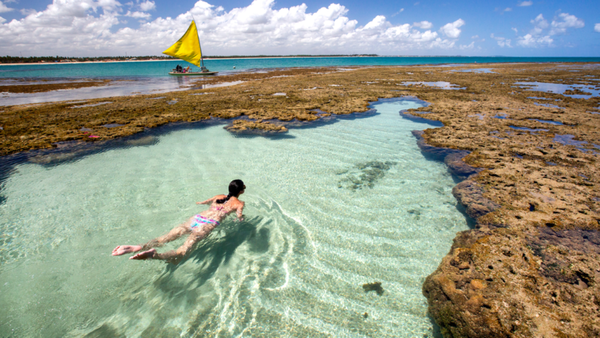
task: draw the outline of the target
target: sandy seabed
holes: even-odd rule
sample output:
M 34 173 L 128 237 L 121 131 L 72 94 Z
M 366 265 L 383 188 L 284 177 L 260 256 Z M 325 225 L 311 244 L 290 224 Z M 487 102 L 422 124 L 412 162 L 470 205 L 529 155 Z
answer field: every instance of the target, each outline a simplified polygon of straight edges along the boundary
M 480 170 L 455 186 L 453 193 L 476 223 L 473 229 L 458 234 L 451 250 L 423 286 L 430 312 L 445 336 L 488 337 L 600 337 L 600 189 L 598 160 L 600 151 L 600 65 L 580 63 L 560 64 L 556 63 L 381 67 L 307 68 L 276 70 L 263 73 L 244 73 L 198 80 L 198 88 L 208 84 L 233 83 L 237 85 L 156 94 L 2 107 L 0 111 L 0 155 L 8 159 L 30 150 L 51 149 L 91 142 L 104 142 L 170 123 L 204 121 L 212 118 L 231 119 L 227 129 L 239 133 L 284 133 L 298 123 L 308 123 L 331 115 L 368 111 L 368 103 L 381 98 L 414 96 L 431 104 L 406 113 L 442 122 L 445 127 L 425 130 L 420 136 L 421 151 L 435 153 L 440 147 L 469 151 L 463 162 Z M 68 84 L 35 84 L 31 92 L 69 88 Z M 442 159 L 451 167 L 460 167 L 455 156 Z M 15 84 L 12 91 L 28 92 L 24 85 Z M 535 89 L 538 83 L 555 85 Z M 82 86 L 107 85 L 90 82 Z M 41 156 L 38 161 L 54 159 Z

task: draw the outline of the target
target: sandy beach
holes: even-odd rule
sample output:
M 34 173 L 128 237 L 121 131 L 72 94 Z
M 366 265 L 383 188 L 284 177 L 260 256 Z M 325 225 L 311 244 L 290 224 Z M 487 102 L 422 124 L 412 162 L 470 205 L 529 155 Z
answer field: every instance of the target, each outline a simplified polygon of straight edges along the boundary
M 20 155 L 42 163 L 65 159 L 79 145 L 108 142 L 166 124 L 228 119 L 227 129 L 234 133 L 284 133 L 298 124 L 306 124 L 334 114 L 347 114 L 367 111 L 369 103 L 382 98 L 417 97 L 430 105 L 405 113 L 411 115 L 442 122 L 445 127 L 428 129 L 415 135 L 423 152 L 436 154 L 441 147 L 467 151 L 465 158 L 448 155 L 442 158 L 454 173 L 467 172 L 468 177 L 457 184 L 452 192 L 475 223 L 474 228 L 457 234 L 452 248 L 423 286 L 430 312 L 445 336 L 486 337 L 506 336 L 525 337 L 559 336 L 590 337 L 600 336 L 600 181 L 597 174 L 600 170 L 600 65 L 581 63 L 522 63 L 436 66 L 313 68 L 297 68 L 258 73 L 241 73 L 199 80 L 190 90 L 167 93 L 0 107 L 0 155 L 9 160 Z M 5 91 L 26 93 L 111 84 L 102 81 L 7 86 Z M 221 82 L 234 85 L 202 89 L 202 85 L 216 85 Z

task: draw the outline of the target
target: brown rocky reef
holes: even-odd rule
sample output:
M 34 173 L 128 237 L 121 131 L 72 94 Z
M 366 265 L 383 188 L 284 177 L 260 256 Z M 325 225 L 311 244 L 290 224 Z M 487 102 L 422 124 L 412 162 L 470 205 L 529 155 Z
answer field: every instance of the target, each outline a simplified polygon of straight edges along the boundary
M 413 110 L 409 114 L 443 122 L 444 127 L 428 129 L 417 135 L 422 149 L 449 148 L 456 150 L 443 158 L 457 176 L 468 177 L 454 188 L 454 195 L 477 224 L 472 229 L 458 234 L 449 253 L 424 283 L 423 291 L 428 300 L 430 312 L 446 337 L 600 337 L 600 172 L 598 163 L 600 148 L 600 97 L 587 95 L 599 92 L 600 67 L 596 64 L 499 64 L 440 67 L 429 66 L 356 68 L 352 70 L 324 69 L 294 69 L 216 77 L 198 82 L 198 86 L 219 82 L 244 81 L 234 86 L 191 90 L 164 94 L 89 100 L 85 104 L 64 102 L 0 108 L 0 156 L 32 149 L 56 147 L 58 141 L 95 142 L 128 135 L 171 122 L 201 121 L 214 117 L 231 120 L 227 128 L 233 131 L 267 130 L 284 133 L 290 122 L 318 120 L 326 115 L 368 111 L 368 102 L 383 98 L 414 96 L 428 102 L 429 106 Z M 584 85 L 561 93 L 535 91 L 534 85 L 525 87 L 519 82 L 533 82 Z M 490 72 L 471 72 L 478 68 L 487 68 Z

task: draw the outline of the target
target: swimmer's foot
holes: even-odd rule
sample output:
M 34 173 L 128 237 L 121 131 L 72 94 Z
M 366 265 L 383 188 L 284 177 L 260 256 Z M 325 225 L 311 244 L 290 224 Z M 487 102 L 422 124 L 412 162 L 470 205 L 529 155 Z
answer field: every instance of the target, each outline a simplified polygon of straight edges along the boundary
M 129 259 L 140 260 L 144 260 L 153 258 L 156 253 L 156 251 L 153 247 L 152 249 L 139 253 L 129 258 Z
M 138 245 L 120 245 L 122 246 L 118 246 L 112 251 L 112 255 L 115 256 L 123 255 L 123 254 L 135 252 L 142 250 L 142 246 Z

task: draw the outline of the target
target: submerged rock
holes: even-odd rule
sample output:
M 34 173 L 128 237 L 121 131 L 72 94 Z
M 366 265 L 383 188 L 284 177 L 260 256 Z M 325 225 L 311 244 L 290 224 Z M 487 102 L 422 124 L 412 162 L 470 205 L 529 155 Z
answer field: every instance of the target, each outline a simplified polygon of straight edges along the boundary
M 366 283 L 362 285 L 363 288 L 365 292 L 374 291 L 380 296 L 384 293 L 384 290 L 381 282 L 375 282 L 371 283 Z
M 375 184 L 375 182 L 384 177 L 386 172 L 397 162 L 388 161 L 384 162 L 380 161 L 370 161 L 362 163 L 356 164 L 355 167 L 341 172 L 347 176 L 340 180 L 338 186 L 341 187 L 353 190 L 359 190 L 366 187 L 373 188 Z

